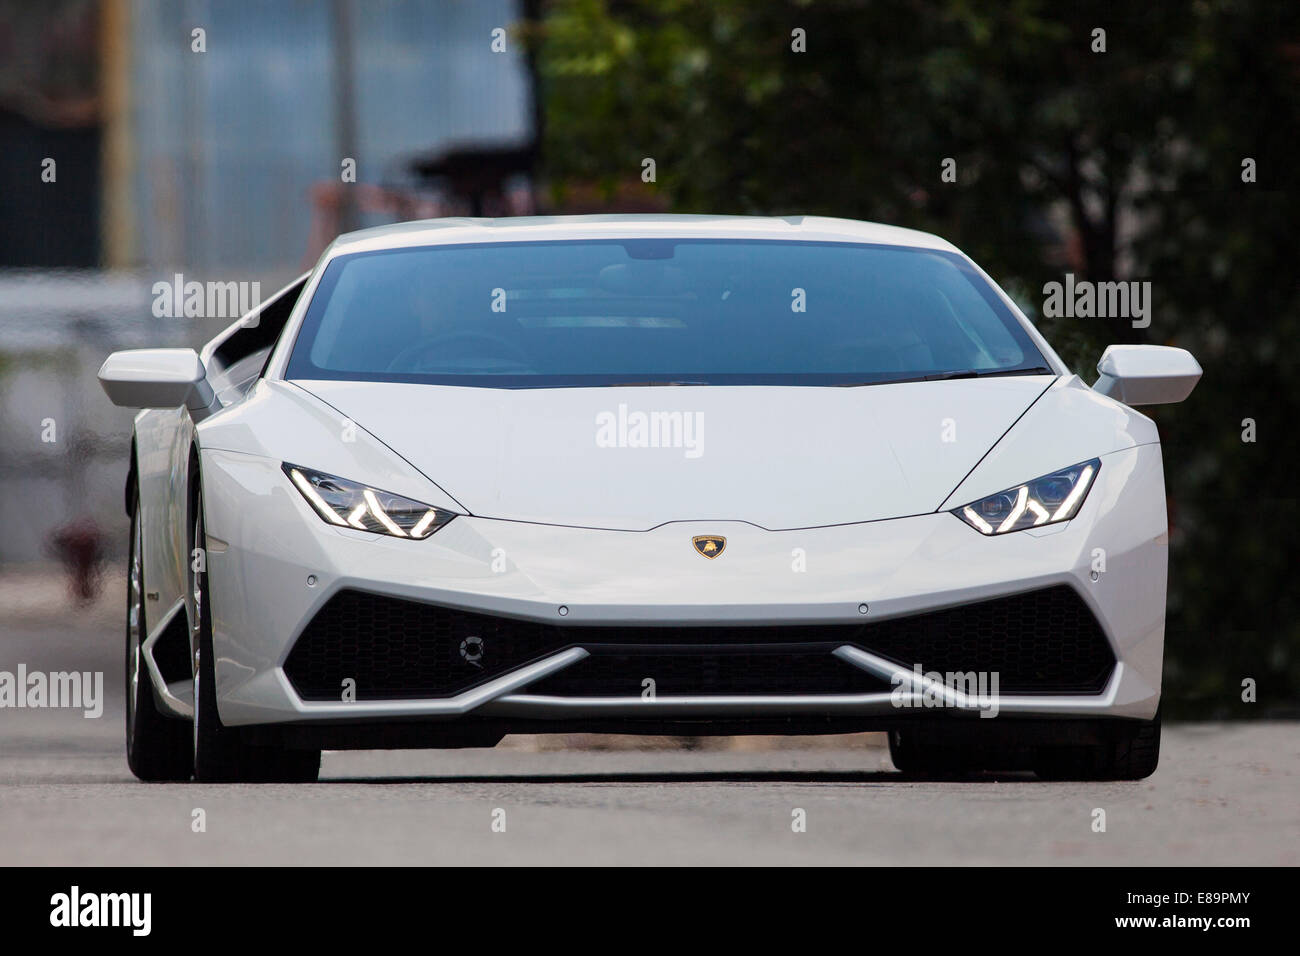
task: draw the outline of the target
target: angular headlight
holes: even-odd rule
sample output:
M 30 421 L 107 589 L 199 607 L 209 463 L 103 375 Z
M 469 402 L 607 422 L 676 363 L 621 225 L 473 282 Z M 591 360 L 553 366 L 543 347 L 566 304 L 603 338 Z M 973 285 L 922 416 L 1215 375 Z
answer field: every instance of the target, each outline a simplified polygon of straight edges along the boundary
M 455 514 L 410 499 L 338 477 L 287 463 L 281 465 L 288 478 L 325 521 L 337 526 L 419 540 L 428 537 L 452 520 Z
M 1077 513 L 1100 467 L 1100 459 L 1091 459 L 955 509 L 951 512 L 984 535 L 994 535 L 1069 520 Z

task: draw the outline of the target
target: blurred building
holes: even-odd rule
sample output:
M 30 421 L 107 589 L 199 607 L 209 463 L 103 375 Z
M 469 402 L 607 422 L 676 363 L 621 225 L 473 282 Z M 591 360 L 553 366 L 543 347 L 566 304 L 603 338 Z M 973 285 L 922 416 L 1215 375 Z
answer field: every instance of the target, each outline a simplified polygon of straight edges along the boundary
M 534 10 L 527 0 L 225 0 L 0 0 L 0 528 L 0 564 L 48 558 L 57 529 L 90 517 L 103 528 L 112 553 L 121 554 L 125 528 L 121 497 L 132 413 L 109 406 L 94 378 L 105 355 L 118 347 L 201 344 L 231 320 L 156 318 L 151 309 L 151 286 L 183 272 L 186 280 L 260 282 L 263 296 L 306 267 L 339 231 L 401 219 L 472 213 L 494 215 L 533 212 L 538 110 L 533 72 L 515 27 Z M 344 177 L 355 162 L 355 182 Z
M 0 266 L 93 266 L 200 269 L 295 266 L 314 249 L 314 233 L 380 222 L 411 212 L 482 208 L 482 190 L 458 194 L 463 180 L 428 178 L 429 159 L 448 152 L 496 169 L 503 153 L 523 158 L 487 191 L 517 205 L 519 188 L 530 188 L 536 112 L 534 85 L 520 39 L 510 31 L 522 18 L 520 0 L 156 0 L 56 0 L 41 4 L 0 5 L 0 177 Z M 355 161 L 355 196 L 344 188 L 344 160 Z M 57 160 L 57 183 L 41 182 L 43 159 Z

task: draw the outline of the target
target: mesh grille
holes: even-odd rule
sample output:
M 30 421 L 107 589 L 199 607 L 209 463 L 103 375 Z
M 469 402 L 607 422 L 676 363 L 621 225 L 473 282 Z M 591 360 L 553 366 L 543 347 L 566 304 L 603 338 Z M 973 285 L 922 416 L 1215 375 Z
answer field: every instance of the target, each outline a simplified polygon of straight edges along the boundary
M 888 691 L 888 685 L 859 668 L 831 656 L 829 648 L 813 653 L 796 650 L 769 650 L 751 647 L 704 653 L 682 649 L 676 653 L 630 654 L 604 650 L 527 687 L 526 694 L 578 697 L 609 696 L 640 697 L 644 690 L 643 680 L 653 679 L 655 696 L 826 694 L 856 694 Z
M 1101 628 L 1080 597 L 1068 586 L 1063 586 L 870 624 L 860 646 L 911 668 L 919 663 L 925 671 L 980 671 L 999 674 L 999 693 L 1099 693 L 1104 690 L 1116 660 Z
M 574 645 L 588 649 L 592 656 L 528 687 L 527 692 L 571 696 L 640 696 L 644 678 L 654 678 L 657 695 L 866 693 L 883 689 L 877 679 L 831 656 L 833 648 L 849 643 L 911 668 L 919 664 L 924 671 L 998 672 L 1000 693 L 1061 694 L 1102 692 L 1116 662 L 1099 624 L 1073 589 L 1063 586 L 872 624 L 775 626 L 606 627 L 556 626 L 485 615 L 355 591 L 339 592 L 320 610 L 299 639 L 284 666 L 289 679 L 303 700 L 339 700 L 344 679 L 355 679 L 358 700 L 450 697 L 527 663 Z
M 357 700 L 432 698 L 452 696 L 568 644 L 557 629 L 542 624 L 473 613 L 346 589 L 330 599 L 314 617 L 287 658 L 285 671 L 299 696 L 306 700 L 341 700 L 344 679 L 354 679 Z

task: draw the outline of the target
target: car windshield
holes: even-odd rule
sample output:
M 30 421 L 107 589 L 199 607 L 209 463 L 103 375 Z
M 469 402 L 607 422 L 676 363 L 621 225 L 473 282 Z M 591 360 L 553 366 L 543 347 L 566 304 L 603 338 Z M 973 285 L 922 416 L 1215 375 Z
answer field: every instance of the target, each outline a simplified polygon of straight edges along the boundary
M 327 265 L 294 345 L 285 376 L 292 379 L 345 379 L 514 388 L 654 384 L 846 386 L 991 374 L 1047 373 L 1047 362 L 993 288 L 962 256 L 951 252 L 883 245 L 798 241 L 695 239 L 641 239 L 482 243 L 429 246 L 343 255 Z

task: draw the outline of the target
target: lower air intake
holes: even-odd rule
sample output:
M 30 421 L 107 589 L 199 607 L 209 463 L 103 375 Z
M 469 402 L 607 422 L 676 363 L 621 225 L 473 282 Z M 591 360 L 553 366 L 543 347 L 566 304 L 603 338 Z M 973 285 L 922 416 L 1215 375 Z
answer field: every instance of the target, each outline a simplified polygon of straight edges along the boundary
M 285 672 L 302 700 L 341 700 L 345 679 L 354 680 L 357 700 L 418 699 L 450 697 L 569 644 L 556 628 L 537 623 L 474 613 L 347 589 L 333 596 L 317 613 L 297 641 L 285 663 Z
M 303 632 L 286 661 L 285 670 L 298 695 L 306 700 L 340 700 L 345 680 L 352 679 L 358 700 L 443 698 L 454 695 L 572 645 L 586 648 L 592 656 L 527 687 L 526 693 L 566 696 L 641 696 L 646 678 L 654 679 L 656 696 L 869 693 L 888 689 L 875 678 L 830 655 L 834 648 L 847 643 L 922 671 L 998 673 L 1000 694 L 1101 694 L 1114 670 L 1115 658 L 1098 622 L 1072 588 L 1062 586 L 874 623 L 778 626 L 558 626 L 476 613 L 351 590 L 339 592 L 325 604 Z

